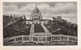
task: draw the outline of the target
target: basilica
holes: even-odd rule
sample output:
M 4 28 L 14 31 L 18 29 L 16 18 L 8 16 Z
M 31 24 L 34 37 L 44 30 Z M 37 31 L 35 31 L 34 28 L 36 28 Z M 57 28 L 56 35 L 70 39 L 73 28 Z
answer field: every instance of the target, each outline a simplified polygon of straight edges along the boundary
M 42 13 L 41 12 L 38 7 L 35 7 L 33 11 L 31 12 L 30 19 L 29 19 L 25 22 L 28 23 L 33 24 L 31 23 L 35 24 L 46 23 L 51 19 L 43 19 Z M 24 18 L 26 18 L 25 16 Z

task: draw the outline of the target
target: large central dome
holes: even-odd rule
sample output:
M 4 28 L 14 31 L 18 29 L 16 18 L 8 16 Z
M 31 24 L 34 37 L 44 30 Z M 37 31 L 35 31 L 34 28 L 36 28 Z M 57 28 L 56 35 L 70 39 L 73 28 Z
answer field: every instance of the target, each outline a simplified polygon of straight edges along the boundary
M 35 10 L 34 8 L 33 13 L 40 13 L 40 9 L 39 11 L 38 7 L 35 7 Z
M 32 20 L 38 20 L 42 19 L 41 13 L 38 7 L 36 6 L 32 12 L 31 16 Z
M 31 19 L 32 19 L 34 23 L 40 23 L 42 21 L 39 21 L 43 18 L 42 17 L 41 13 L 38 7 L 36 6 L 33 10 L 31 14 Z

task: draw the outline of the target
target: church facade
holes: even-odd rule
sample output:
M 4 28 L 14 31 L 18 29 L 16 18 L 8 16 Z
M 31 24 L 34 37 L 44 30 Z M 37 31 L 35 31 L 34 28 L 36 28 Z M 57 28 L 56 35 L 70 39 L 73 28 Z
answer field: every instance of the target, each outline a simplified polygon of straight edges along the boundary
M 50 19 L 43 19 L 43 17 L 41 13 L 41 12 L 38 7 L 35 7 L 33 11 L 31 12 L 30 19 L 27 19 L 26 21 L 27 25 L 28 23 L 33 24 L 39 24 L 43 23 L 47 24 Z M 24 18 L 25 18 L 25 17 L 24 16 Z

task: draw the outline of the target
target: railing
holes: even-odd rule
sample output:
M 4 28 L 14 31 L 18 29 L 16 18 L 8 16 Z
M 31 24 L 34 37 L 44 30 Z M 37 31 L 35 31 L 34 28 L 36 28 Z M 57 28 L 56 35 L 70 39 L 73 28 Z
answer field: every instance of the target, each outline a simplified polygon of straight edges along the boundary
M 50 43 L 55 41 L 56 42 L 77 42 L 77 37 L 73 36 L 61 35 L 57 35 L 45 36 L 32 36 L 23 35 L 19 36 L 16 36 L 9 38 L 4 39 L 5 44 L 6 43 L 10 43 L 13 42 L 11 43 L 24 42 L 30 42 L 41 43 L 45 44 L 43 43 Z

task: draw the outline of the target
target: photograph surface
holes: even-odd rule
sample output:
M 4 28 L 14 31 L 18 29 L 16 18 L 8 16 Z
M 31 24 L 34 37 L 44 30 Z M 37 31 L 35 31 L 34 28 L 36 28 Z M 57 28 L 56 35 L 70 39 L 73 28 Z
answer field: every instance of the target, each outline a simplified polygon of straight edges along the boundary
M 3 45 L 6 46 L 59 46 L 64 45 L 62 46 L 67 45 L 68 47 L 68 45 L 72 46 L 70 45 L 78 45 L 78 37 L 77 26 L 78 28 L 77 24 L 78 26 L 77 21 L 77 2 L 3 2 Z

